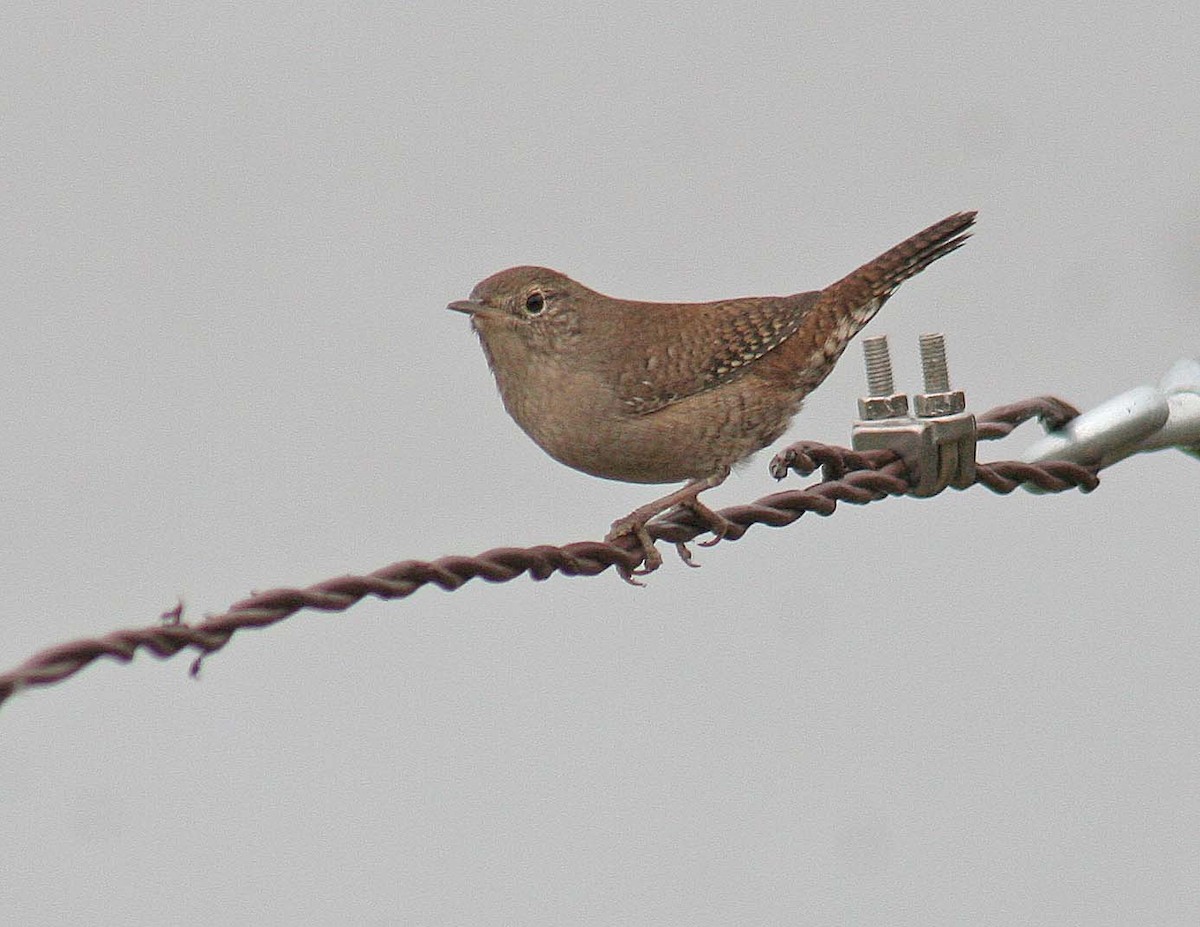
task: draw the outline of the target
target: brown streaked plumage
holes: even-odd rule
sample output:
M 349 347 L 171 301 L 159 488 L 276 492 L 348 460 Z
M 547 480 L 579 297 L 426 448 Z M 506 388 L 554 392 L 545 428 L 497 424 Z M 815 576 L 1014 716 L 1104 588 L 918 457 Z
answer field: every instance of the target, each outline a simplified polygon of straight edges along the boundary
M 696 498 L 698 493 L 723 481 L 732 466 L 781 437 L 806 396 L 823 381 L 848 344 L 901 283 L 966 242 L 976 214 L 964 211 L 933 224 L 825 289 L 786 296 L 746 297 L 693 304 L 637 302 L 604 296 L 551 269 L 525 266 L 504 270 L 478 283 L 468 299 L 448 306 L 470 314 L 508 412 L 545 452 L 571 467 L 599 477 L 636 483 L 688 482 L 686 486 L 615 522 L 610 537 L 631 532 L 643 539 L 649 569 L 659 561 L 644 531 L 645 521 L 675 504 L 685 504 L 709 518 L 718 536 L 724 527 Z

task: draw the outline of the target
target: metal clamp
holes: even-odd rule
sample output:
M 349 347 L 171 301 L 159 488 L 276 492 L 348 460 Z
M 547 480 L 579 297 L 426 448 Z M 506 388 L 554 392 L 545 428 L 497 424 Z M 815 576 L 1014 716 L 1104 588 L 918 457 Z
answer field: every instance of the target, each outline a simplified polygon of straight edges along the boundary
M 950 389 L 944 339 L 941 334 L 925 334 L 919 339 L 925 392 L 913 396 L 915 416 L 908 414 L 908 396 L 894 391 L 891 361 L 886 336 L 864 339 L 869 395 L 859 400 L 859 419 L 852 428 L 852 447 L 860 451 L 886 449 L 896 452 L 905 463 L 914 484 L 913 496 L 933 496 L 949 486 L 965 488 L 974 483 L 976 458 L 976 424 L 973 414 L 965 412 L 965 393 Z
M 1022 456 L 1025 461 L 1035 463 L 1051 460 L 1063 460 L 1106 467 L 1133 454 L 1174 447 L 1200 459 L 1200 359 L 1180 359 L 1166 372 L 1156 386 L 1140 386 L 1112 398 L 1075 418 L 1061 429 L 1050 433 L 1030 446 Z

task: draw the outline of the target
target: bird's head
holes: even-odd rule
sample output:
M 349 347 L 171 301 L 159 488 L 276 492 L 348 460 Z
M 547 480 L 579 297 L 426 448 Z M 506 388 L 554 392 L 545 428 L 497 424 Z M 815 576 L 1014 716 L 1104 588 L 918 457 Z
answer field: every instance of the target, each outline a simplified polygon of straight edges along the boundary
M 501 271 L 486 278 L 475 286 L 468 299 L 451 302 L 447 308 L 468 314 L 476 331 L 486 344 L 494 337 L 512 338 L 533 346 L 542 345 L 549 347 L 578 331 L 579 322 L 589 298 L 600 296 L 562 273 L 544 267 L 518 266 Z

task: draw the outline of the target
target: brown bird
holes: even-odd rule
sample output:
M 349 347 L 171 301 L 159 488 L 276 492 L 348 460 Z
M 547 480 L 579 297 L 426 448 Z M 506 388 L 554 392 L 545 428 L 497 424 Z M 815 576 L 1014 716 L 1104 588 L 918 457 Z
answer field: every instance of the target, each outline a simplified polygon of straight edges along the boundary
M 785 296 L 745 297 L 691 304 L 639 302 L 608 297 L 546 267 L 520 266 L 501 271 L 478 283 L 467 300 L 452 302 L 448 308 L 470 314 L 507 411 L 538 445 L 560 462 L 597 477 L 636 483 L 688 482 L 683 487 L 643 506 L 613 524 L 607 540 L 631 533 L 640 540 L 648 572 L 662 562 L 644 527 L 651 518 L 676 505 L 688 506 L 708 523 L 718 541 L 729 524 L 697 500 L 699 493 L 724 481 L 733 466 L 781 437 L 804 398 L 824 380 L 848 344 L 901 283 L 966 242 L 976 212 L 955 213 L 899 244 L 825 289 Z

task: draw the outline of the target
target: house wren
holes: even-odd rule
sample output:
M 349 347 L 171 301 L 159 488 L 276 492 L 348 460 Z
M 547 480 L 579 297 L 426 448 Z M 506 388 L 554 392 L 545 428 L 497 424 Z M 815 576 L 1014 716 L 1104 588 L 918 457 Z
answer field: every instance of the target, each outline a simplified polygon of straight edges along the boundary
M 698 493 L 721 483 L 735 465 L 782 436 L 805 396 L 822 382 L 855 334 L 872 318 L 898 285 L 967 241 L 976 213 L 964 212 L 947 217 L 891 249 L 825 289 L 785 296 L 745 297 L 690 304 L 629 301 L 603 295 L 554 270 L 529 266 L 513 267 L 488 277 L 474 288 L 469 299 L 450 303 L 448 308 L 470 314 L 507 411 L 538 445 L 559 461 L 591 475 L 632 483 L 688 483 L 613 523 L 608 540 L 629 533 L 640 539 L 647 571 L 662 562 L 645 529 L 648 520 L 676 504 L 689 507 L 708 523 L 719 540 L 727 523 L 697 500 Z

